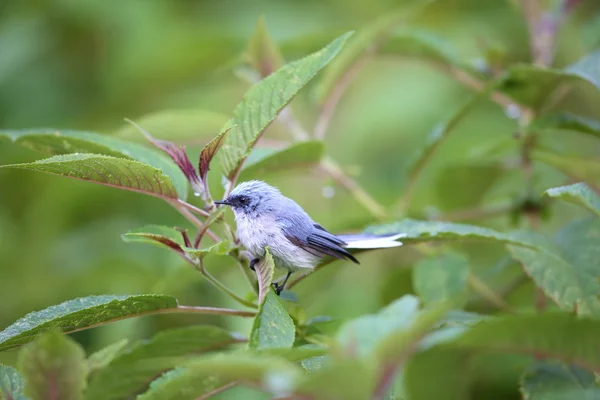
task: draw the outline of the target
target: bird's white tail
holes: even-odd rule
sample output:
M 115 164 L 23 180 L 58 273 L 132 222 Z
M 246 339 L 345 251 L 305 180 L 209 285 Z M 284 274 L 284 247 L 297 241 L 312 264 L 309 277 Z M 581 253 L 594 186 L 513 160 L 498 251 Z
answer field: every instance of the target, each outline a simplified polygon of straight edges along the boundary
M 402 242 L 397 241 L 397 239 L 407 236 L 403 233 L 385 236 L 361 233 L 362 234 L 349 234 L 335 235 L 346 243 L 345 248 L 352 249 L 366 249 L 389 248 L 402 246 Z

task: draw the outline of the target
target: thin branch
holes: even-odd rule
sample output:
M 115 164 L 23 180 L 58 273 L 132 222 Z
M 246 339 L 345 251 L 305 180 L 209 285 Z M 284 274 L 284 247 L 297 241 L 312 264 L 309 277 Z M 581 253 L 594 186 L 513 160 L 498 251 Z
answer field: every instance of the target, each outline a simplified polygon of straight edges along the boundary
M 240 297 L 211 274 L 205 269 L 202 263 L 202 260 L 199 260 L 199 264 L 196 265 L 196 267 L 207 280 L 210 283 L 215 287 L 230 297 L 237 302 L 250 308 L 257 308 L 257 305 Z
M 177 198 L 176 203 L 197 214 L 201 215 L 205 217 L 209 217 L 211 215 L 210 213 L 188 203 L 183 200 Z
M 345 72 L 327 98 L 323 106 L 320 114 L 314 128 L 313 134 L 314 138 L 320 140 L 324 139 L 332 117 L 339 102 L 342 96 L 345 92 L 358 73 L 362 68 L 368 59 L 373 50 L 362 53 L 359 57 Z
M 245 317 L 252 318 L 256 316 L 256 313 L 251 311 L 246 311 L 224 308 L 207 307 L 197 306 L 180 306 L 155 310 L 143 311 L 135 314 L 131 314 L 92 324 L 87 326 L 65 331 L 65 333 L 73 333 L 101 326 L 126 319 L 143 316 L 165 314 L 176 314 L 181 313 L 188 314 L 211 315 L 223 315 Z
M 485 299 L 491 304 L 501 310 L 506 312 L 510 311 L 510 307 L 504 300 L 504 299 L 494 292 L 486 283 L 481 280 L 476 276 L 471 273 L 468 276 L 468 284 L 473 290 L 475 292 Z
M 239 382 L 235 381 L 222 386 L 217 388 L 208 393 L 205 394 L 195 399 L 196 400 L 203 400 L 208 399 L 215 395 L 225 391 L 237 385 L 238 383 Z
M 372 197 L 355 181 L 343 172 L 339 165 L 329 157 L 325 157 L 319 165 L 320 169 L 326 173 L 340 185 L 356 198 L 356 199 L 365 209 L 369 211 L 372 216 L 378 219 L 384 219 L 387 217 L 387 213 L 384 206 L 383 206 Z

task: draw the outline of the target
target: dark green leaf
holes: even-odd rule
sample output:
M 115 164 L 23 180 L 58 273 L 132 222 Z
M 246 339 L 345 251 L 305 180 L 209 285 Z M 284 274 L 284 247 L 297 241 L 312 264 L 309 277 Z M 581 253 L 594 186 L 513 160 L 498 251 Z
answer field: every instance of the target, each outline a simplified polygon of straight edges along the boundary
M 340 399 L 349 400 L 362 400 L 372 398 L 375 388 L 376 370 L 375 366 L 364 360 L 351 359 L 347 360 L 333 362 L 314 372 L 308 375 L 299 383 L 295 392 L 313 398 L 327 400 L 336 400 Z
M 436 241 L 469 240 L 488 240 L 528 247 L 534 246 L 524 238 L 511 234 L 496 231 L 492 229 L 488 228 L 471 225 L 445 222 L 427 221 L 422 221 L 410 219 L 404 219 L 399 222 L 381 225 L 375 225 L 367 228 L 365 232 L 383 235 L 401 233 L 407 234 L 402 239 L 403 243 Z
M 9 349 L 28 343 L 38 335 L 54 328 L 59 328 L 67 332 L 72 332 L 93 327 L 97 325 L 115 320 L 142 315 L 158 310 L 176 308 L 178 304 L 174 297 L 162 295 L 142 295 L 122 296 L 105 295 L 101 296 L 93 296 L 71 300 L 47 308 L 41 311 L 32 312 L 0 332 L 0 352 Z
M 277 348 L 292 348 L 295 337 L 295 327 L 293 321 L 281 303 L 278 296 L 270 289 L 260 307 L 259 312 L 255 318 L 250 335 L 249 347 L 254 349 Z
M 59 399 L 64 400 L 76 400 L 83 399 L 83 391 L 86 385 L 87 367 L 85 359 L 85 353 L 81 345 L 59 332 L 53 331 L 42 335 L 33 342 L 22 349 L 19 353 L 19 368 L 25 379 L 25 392 L 33 400 Z
M 258 19 L 256 28 L 248 44 L 244 57 L 245 59 L 262 78 L 266 77 L 283 66 L 284 62 L 283 58 L 276 45 L 268 33 L 265 22 L 264 17 Z
M 261 261 L 255 265 L 255 271 L 257 275 L 258 284 L 259 292 L 259 305 L 263 304 L 268 294 L 271 290 L 273 280 L 274 270 L 275 267 L 273 258 L 270 253 L 268 247 L 265 250 L 265 254 Z
M 15 368 L 0 364 L 0 399 L 5 400 L 27 400 L 24 394 L 24 381 L 22 376 Z
M 520 104 L 537 110 L 547 101 L 551 93 L 560 85 L 581 82 L 591 84 L 600 90 L 600 72 L 597 67 L 600 56 L 600 52 L 596 52 L 590 54 L 571 66 L 563 70 L 544 68 L 524 64 L 512 66 L 504 77 L 499 89 Z
M 390 35 L 392 29 L 401 23 L 410 19 L 416 15 L 432 1 L 423 1 L 418 6 L 414 7 L 407 11 L 403 9 L 404 7 L 388 12 L 361 28 L 349 42 L 348 45 L 340 55 L 327 69 L 324 75 L 316 89 L 316 96 L 318 104 L 323 104 L 335 86 L 361 55 L 367 51 L 370 47 L 380 45 L 383 41 L 387 40 Z
M 185 368 L 177 368 L 166 372 L 158 378 L 151 382 L 147 391 L 137 396 L 135 400 L 195 400 L 216 390 L 226 385 L 231 385 L 231 383 L 211 375 L 201 376 L 191 373 Z
M 600 367 L 600 353 L 597 349 L 600 332 L 600 321 L 578 317 L 567 313 L 546 313 L 548 314 L 506 316 L 488 319 L 474 325 L 457 336 L 449 336 L 449 340 L 441 341 L 436 345 L 414 355 L 408 362 L 405 368 L 405 377 L 407 397 L 416 400 L 427 400 L 435 398 L 462 399 L 467 398 L 469 383 L 472 377 L 467 373 L 469 356 L 478 353 L 508 353 L 542 357 L 546 359 L 562 360 L 584 368 L 596 370 Z M 431 386 L 431 376 L 436 376 L 436 384 Z
M 214 135 L 216 131 L 219 132 L 228 119 L 229 116 L 210 111 L 194 109 L 175 109 L 171 110 L 164 110 L 154 113 L 144 115 L 135 119 L 140 126 L 143 126 L 157 138 L 177 142 L 193 142 L 203 140 Z M 129 124 L 123 124 L 120 129 L 116 132 L 117 135 L 128 140 L 139 140 L 140 136 L 138 130 Z
M 128 344 L 128 339 L 123 339 L 105 347 L 90 355 L 87 360 L 88 368 L 90 374 L 91 374 L 105 367 L 116 357 L 121 353 Z
M 503 169 L 500 163 L 480 163 L 478 164 L 459 164 L 449 165 L 442 168 L 437 176 L 435 185 L 437 198 L 440 205 L 444 210 L 465 209 L 480 204 L 486 194 L 503 174 Z M 461 187 L 461 191 L 456 189 Z
M 547 362 L 540 362 L 529 368 L 523 376 L 521 384 L 521 390 L 524 396 L 524 400 L 571 400 L 569 399 L 591 400 L 600 398 L 600 388 L 595 382 L 595 378 L 594 374 L 579 367 L 564 364 Z
M 532 153 L 532 158 L 557 169 L 574 179 L 585 181 L 590 184 L 597 184 L 600 180 L 600 161 L 593 159 L 587 159 L 571 156 L 561 155 L 539 150 L 537 150 Z
M 548 296 L 554 300 L 561 308 L 581 314 L 587 314 L 600 315 L 600 283 L 596 280 L 599 260 L 596 249 L 597 238 L 600 233 L 600 221 L 596 219 L 590 224 L 582 224 L 578 222 L 567 227 L 567 231 L 557 237 L 557 242 L 553 243 L 541 237 L 537 238 L 538 242 L 538 250 L 512 246 L 507 247 L 515 259 L 521 262 L 526 272 L 544 292 Z M 592 263 L 588 263 L 591 259 Z
M 418 295 L 424 304 L 426 304 L 453 299 L 457 297 L 462 297 L 466 301 L 469 266 L 468 258 L 463 254 L 452 252 L 447 252 L 439 256 L 433 258 L 425 259 L 416 264 L 413 270 L 413 286 L 417 295 Z
M 143 391 L 152 379 L 163 372 L 179 365 L 190 357 L 205 352 L 216 350 L 245 340 L 217 327 L 207 326 L 191 326 L 160 332 L 149 341 L 139 342 L 127 351 L 116 357 L 104 368 L 92 377 L 86 395 L 86 399 L 91 400 L 95 399 L 102 400 L 121 399 Z
M 327 348 L 321 346 L 311 345 L 305 345 L 300 347 L 286 348 L 264 348 L 259 350 L 255 350 L 256 354 L 273 356 L 277 356 L 285 359 L 289 361 L 296 362 L 311 358 L 323 356 L 327 353 Z
M 171 162 L 166 156 L 155 150 L 139 144 L 127 142 L 110 136 L 96 134 L 91 132 L 62 130 L 38 129 L 36 130 L 8 131 L 0 131 L 0 136 L 6 136 L 14 142 L 45 154 L 52 155 L 59 155 L 79 153 L 97 154 L 138 161 L 153 167 L 159 170 L 168 177 L 172 185 L 176 188 L 180 198 L 186 198 L 188 189 L 188 182 L 176 165 Z
M 598 137 L 600 137 L 600 121 L 584 117 L 571 114 L 547 114 L 532 122 L 529 129 L 533 131 L 558 130 L 576 131 Z
M 323 143 L 319 141 L 307 141 L 293 144 L 283 150 L 263 149 L 254 149 L 246 161 L 240 175 L 242 181 L 251 179 L 257 175 L 261 175 L 275 172 L 279 173 L 294 168 L 308 167 L 314 165 L 320 161 L 326 151 Z
M 226 126 L 236 125 L 227 136 L 224 146 L 219 156 L 224 174 L 231 180 L 237 175 L 242 165 L 262 133 L 301 88 L 305 85 L 325 66 L 335 57 L 351 34 L 349 33 L 338 38 L 323 49 L 304 58 L 286 65 L 249 89 L 244 98 L 234 111 L 234 117 Z
M 132 160 L 92 154 L 72 154 L 56 156 L 31 163 L 16 164 L 0 166 L 0 168 L 15 168 L 45 172 L 132 191 L 150 195 L 169 200 L 173 200 L 178 198 L 177 192 L 170 179 L 159 170 L 151 166 Z
M 201 151 L 199 159 L 199 171 L 200 177 L 206 185 L 207 174 L 210 169 L 210 164 L 212 160 L 223 144 L 227 134 L 233 127 L 228 127 L 220 132 L 219 134 L 208 143 L 207 143 Z
M 561 199 L 565 201 L 579 205 L 600 216 L 600 197 L 594 192 L 584 183 L 580 182 L 575 184 L 553 188 L 549 189 L 545 192 L 548 196 Z

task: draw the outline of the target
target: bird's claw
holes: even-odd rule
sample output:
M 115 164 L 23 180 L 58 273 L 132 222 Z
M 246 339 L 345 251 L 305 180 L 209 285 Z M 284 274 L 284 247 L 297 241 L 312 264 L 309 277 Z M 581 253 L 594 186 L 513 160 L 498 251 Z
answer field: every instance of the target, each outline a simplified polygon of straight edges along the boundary
M 280 295 L 284 288 L 284 285 L 280 285 L 275 282 L 272 283 L 275 292 L 278 296 Z
M 260 260 L 259 258 L 255 258 L 250 261 L 249 268 L 253 271 L 255 271 L 255 266 Z

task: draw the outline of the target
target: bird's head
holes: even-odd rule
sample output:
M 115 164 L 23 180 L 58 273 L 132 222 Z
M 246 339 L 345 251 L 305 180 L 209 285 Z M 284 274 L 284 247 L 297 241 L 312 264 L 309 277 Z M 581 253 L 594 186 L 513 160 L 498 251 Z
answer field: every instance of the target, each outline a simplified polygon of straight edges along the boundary
M 230 206 L 235 214 L 254 214 L 272 211 L 276 199 L 281 196 L 279 190 L 261 181 L 254 180 L 243 182 L 237 185 L 226 199 L 214 202 L 217 204 Z

